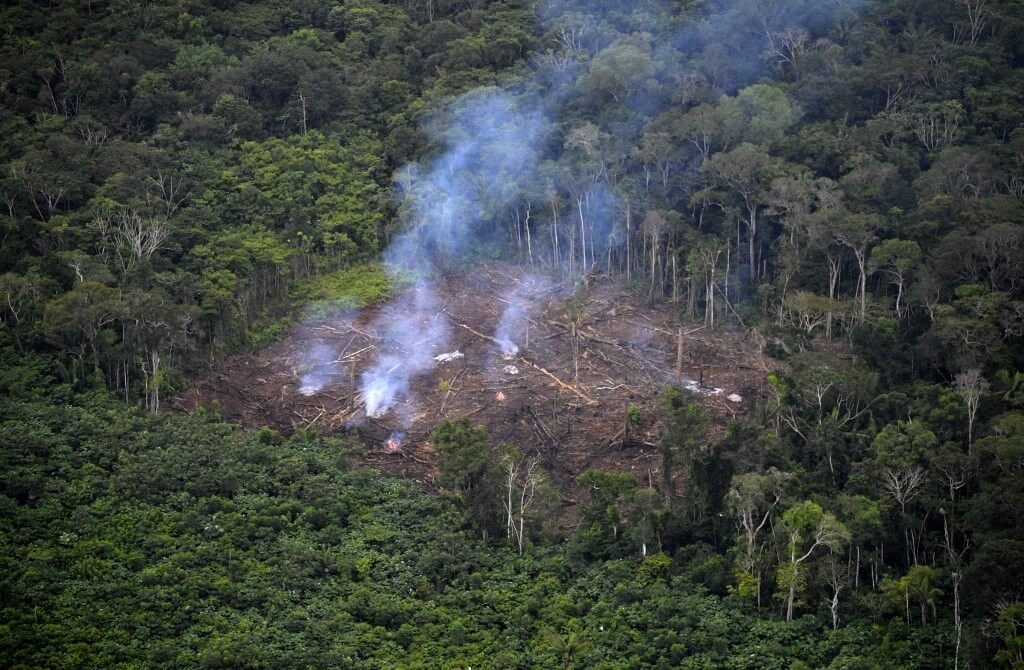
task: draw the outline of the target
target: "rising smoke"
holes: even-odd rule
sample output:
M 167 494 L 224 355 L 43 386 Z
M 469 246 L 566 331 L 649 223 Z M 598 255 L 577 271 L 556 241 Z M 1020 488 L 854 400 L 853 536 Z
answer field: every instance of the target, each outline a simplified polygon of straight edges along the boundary
M 526 275 L 517 282 L 515 288 L 504 298 L 506 306 L 499 320 L 494 336 L 502 353 L 508 356 L 517 354 L 520 350 L 519 342 L 525 342 L 524 333 L 528 332 L 529 324 L 529 306 L 535 302 L 553 287 L 552 280 L 546 277 L 537 275 Z
M 447 348 L 449 330 L 433 284 L 440 273 L 467 254 L 480 235 L 482 225 L 520 195 L 507 186 L 522 182 L 529 172 L 537 170 L 540 151 L 551 124 L 539 98 L 516 97 L 497 89 L 487 89 L 468 94 L 428 124 L 428 135 L 443 151 L 424 165 L 408 166 L 397 175 L 396 182 L 405 229 L 386 250 L 383 261 L 397 283 L 412 283 L 412 287 L 385 309 L 372 325 L 385 335 L 385 347 L 373 365 L 362 374 L 361 389 L 368 415 L 377 418 L 408 396 L 411 378 L 432 368 L 434 356 Z
M 311 396 L 315 394 L 330 383 L 336 371 L 337 352 L 332 348 L 324 344 L 320 343 L 313 346 L 303 354 L 299 365 L 300 383 L 299 392 L 304 395 Z
M 430 369 L 435 355 L 448 349 L 448 325 L 433 285 L 440 273 L 466 255 L 513 204 L 529 198 L 542 203 L 551 191 L 573 204 L 575 217 L 566 221 L 571 246 L 556 253 L 569 260 L 570 275 L 577 276 L 604 264 L 629 236 L 620 216 L 622 205 L 601 153 L 608 148 L 621 154 L 623 142 L 637 142 L 643 127 L 634 123 L 613 123 L 605 133 L 589 122 L 568 130 L 559 127 L 560 153 L 569 157 L 565 167 L 544 152 L 563 110 L 574 107 L 573 93 L 609 85 L 613 94 L 603 103 L 640 111 L 649 118 L 673 104 L 672 96 L 650 92 L 671 87 L 650 84 L 659 75 L 671 82 L 671 69 L 690 57 L 710 90 L 729 93 L 755 81 L 766 67 L 765 47 L 771 31 L 802 30 L 822 35 L 837 15 L 860 0 L 742 0 L 708 4 L 704 18 L 681 21 L 683 28 L 663 44 L 650 45 L 650 36 L 637 31 L 636 35 L 615 39 L 608 26 L 627 16 L 617 2 L 541 2 L 535 10 L 559 46 L 535 62 L 534 76 L 516 91 L 492 87 L 470 92 L 427 120 L 423 128 L 436 153 L 422 162 L 404 167 L 394 177 L 404 229 L 384 252 L 385 265 L 398 284 L 412 286 L 382 311 L 372 326 L 385 337 L 376 360 L 361 376 L 361 390 L 368 416 L 381 416 L 410 396 L 410 379 Z M 522 297 L 511 290 L 495 336 L 507 351 L 519 350 L 515 340 L 526 316 Z M 650 16 L 680 17 L 664 9 L 650 11 Z M 602 60 L 601 53 L 620 49 Z M 634 61 L 644 67 L 621 66 Z
M 448 326 L 431 284 L 424 279 L 384 308 L 373 325 L 384 336 L 381 346 L 383 351 L 372 366 L 362 373 L 361 386 L 367 414 L 372 417 L 380 416 L 409 392 L 409 382 L 413 377 L 431 369 L 435 352 L 444 348 L 449 336 Z

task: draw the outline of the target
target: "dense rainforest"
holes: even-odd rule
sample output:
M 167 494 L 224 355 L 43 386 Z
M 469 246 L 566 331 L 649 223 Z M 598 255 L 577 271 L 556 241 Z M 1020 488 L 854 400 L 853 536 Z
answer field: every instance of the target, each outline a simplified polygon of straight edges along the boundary
M 0 666 L 16 668 L 1024 668 L 1024 295 L 1024 8 L 1015 0 L 673 0 L 666 3 L 378 0 L 74 0 L 45 3 L 12 0 L 0 8 L 0 557 Z M 499 93 L 505 108 L 540 112 L 501 116 L 500 141 L 453 165 L 474 231 L 462 261 L 513 260 L 572 284 L 599 276 L 627 283 L 638 301 L 666 304 L 707 329 L 741 329 L 778 363 L 755 410 L 713 431 L 699 401 L 680 389 L 665 388 L 659 414 L 662 481 L 597 470 L 580 476 L 581 500 L 563 501 L 526 456 L 531 445 L 498 445 L 469 420 L 442 423 L 435 433 L 441 490 L 433 493 L 360 466 L 360 443 L 314 430 L 244 432 L 211 407 L 185 417 L 165 402 L 233 350 L 265 346 L 307 317 L 384 300 L 395 288 L 378 259 L 422 214 L 406 197 L 418 169 L 482 128 L 464 113 Z M 500 166 L 525 137 L 537 155 L 532 169 L 509 173 Z M 555 524 L 571 501 L 573 530 Z

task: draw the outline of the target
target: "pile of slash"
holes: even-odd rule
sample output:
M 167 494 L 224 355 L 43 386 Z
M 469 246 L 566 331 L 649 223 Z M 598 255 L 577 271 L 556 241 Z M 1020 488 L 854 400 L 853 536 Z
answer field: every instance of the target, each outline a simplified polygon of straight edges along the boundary
M 538 278 L 515 264 L 489 263 L 446 276 L 436 288 L 440 308 L 434 318 L 446 320 L 449 334 L 446 347 L 429 352 L 434 367 L 414 377 L 408 393 L 380 416 L 368 417 L 360 388 L 363 372 L 394 345 L 379 326 L 379 306 L 305 323 L 283 340 L 260 351 L 233 355 L 171 403 L 182 412 L 217 405 L 227 418 L 248 427 L 269 426 L 286 433 L 302 428 L 357 435 L 367 446 L 368 464 L 434 488 L 436 460 L 429 436 L 442 420 L 468 417 L 472 423 L 486 428 L 494 445 L 512 444 L 528 455 L 536 455 L 570 504 L 576 496 L 575 477 L 590 468 L 634 472 L 640 481 L 657 480 L 658 400 L 666 385 L 680 384 L 697 394 L 713 418 L 713 431 L 721 431 L 727 420 L 749 410 L 764 394 L 767 363 L 756 344 L 740 330 L 708 330 L 699 323 L 682 323 L 677 305 L 646 305 L 616 280 L 589 276 L 584 284 L 568 287 Z M 511 352 L 494 338 L 495 329 L 513 294 L 524 313 L 513 336 L 519 351 Z

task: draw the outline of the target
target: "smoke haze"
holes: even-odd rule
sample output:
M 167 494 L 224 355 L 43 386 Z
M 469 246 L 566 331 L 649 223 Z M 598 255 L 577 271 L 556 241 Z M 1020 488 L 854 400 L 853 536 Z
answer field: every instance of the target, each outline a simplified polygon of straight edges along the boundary
M 534 61 L 533 77 L 518 81 L 518 90 L 493 87 L 470 91 L 424 122 L 424 131 L 435 152 L 421 162 L 403 167 L 394 177 L 403 229 L 383 254 L 385 265 L 398 284 L 411 284 L 411 288 L 382 310 L 372 326 L 385 338 L 374 363 L 361 376 L 361 390 L 368 416 L 380 416 L 409 396 L 411 378 L 432 368 L 434 355 L 448 350 L 448 327 L 433 286 L 440 272 L 466 258 L 469 252 L 507 218 L 509 210 L 525 200 L 542 201 L 554 191 L 576 211 L 563 213 L 570 248 L 556 252 L 568 261 L 568 276 L 575 277 L 606 262 L 626 241 L 621 202 L 603 153 L 619 151 L 623 142 L 637 142 L 644 125 L 615 121 L 610 134 L 589 122 L 579 123 L 578 92 L 595 105 L 640 110 L 650 117 L 669 108 L 674 99 L 655 78 L 693 58 L 697 64 L 688 66 L 713 91 L 728 93 L 756 81 L 769 61 L 764 55 L 772 34 L 803 30 L 813 35 L 824 33 L 839 13 L 853 10 L 854 2 L 744 0 L 709 4 L 703 18 L 681 20 L 674 37 L 654 46 L 651 35 L 635 28 L 632 34 L 620 35 L 608 26 L 627 17 L 641 26 L 643 7 L 628 15 L 623 7 L 596 2 L 541 3 L 536 11 L 556 48 Z M 512 352 L 525 315 L 522 297 L 510 289 L 509 304 L 497 327 L 496 338 Z M 572 128 L 562 127 L 568 108 L 577 120 Z M 650 16 L 678 16 L 671 12 L 650 10 Z M 602 118 L 602 110 L 589 109 L 591 118 Z M 557 164 L 564 155 L 568 165 Z

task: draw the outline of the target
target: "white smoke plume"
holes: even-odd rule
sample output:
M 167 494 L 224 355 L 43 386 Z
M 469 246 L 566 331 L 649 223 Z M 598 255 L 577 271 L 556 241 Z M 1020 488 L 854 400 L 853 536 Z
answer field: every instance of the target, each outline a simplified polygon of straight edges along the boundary
M 525 335 L 529 326 L 529 307 L 552 288 L 552 281 L 546 277 L 534 275 L 527 275 L 520 280 L 506 298 L 507 305 L 502 314 L 496 328 L 494 337 L 498 341 L 501 352 L 507 356 L 517 354 L 520 349 L 520 344 L 525 342 Z
M 534 73 L 505 90 L 494 87 L 471 91 L 428 119 L 423 127 L 436 154 L 395 174 L 400 216 L 406 226 L 384 253 L 385 265 L 399 283 L 414 286 L 382 311 L 372 326 L 385 336 L 376 361 L 362 374 L 362 393 L 369 416 L 382 416 L 409 395 L 411 379 L 431 368 L 432 357 L 447 350 L 448 330 L 433 286 L 439 273 L 465 257 L 485 236 L 494 234 L 488 228 L 525 197 L 540 201 L 552 190 L 577 209 L 575 241 L 579 264 L 568 263 L 576 277 L 596 266 L 623 244 L 627 234 L 619 220 L 620 200 L 599 158 L 601 142 L 636 143 L 643 124 L 614 120 L 624 106 L 651 118 L 671 105 L 671 65 L 691 60 L 709 88 L 729 95 L 755 81 L 765 71 L 769 36 L 791 30 L 805 30 L 813 37 L 824 35 L 835 18 L 860 6 L 861 0 L 822 3 L 818 0 L 724 0 L 710 2 L 683 19 L 679 7 L 639 6 L 631 8 L 654 19 L 673 16 L 683 27 L 671 38 L 648 46 L 650 66 L 618 72 L 615 66 L 626 56 L 643 65 L 645 32 L 604 41 L 599 26 L 622 14 L 624 5 L 594 1 L 559 2 L 540 0 L 534 11 L 551 34 L 587 36 L 564 42 L 562 51 L 534 61 Z M 586 104 L 608 105 L 608 111 L 590 110 L 590 117 L 614 119 L 607 130 L 587 123 L 551 132 L 563 108 L 571 108 L 578 122 L 581 109 L 575 93 L 609 86 L 608 74 L 639 80 L 602 103 L 599 96 L 590 95 Z M 495 336 L 512 352 L 526 317 L 522 300 L 513 293 Z M 607 58 L 597 73 L 592 70 L 604 51 L 620 50 Z M 574 153 L 578 156 L 562 166 L 560 156 Z M 659 76 L 665 85 L 648 86 Z M 547 173 L 549 185 L 536 177 Z
M 446 149 L 424 166 L 416 165 L 405 168 L 396 177 L 402 215 L 407 221 L 407 229 L 394 240 L 384 254 L 385 265 L 398 283 L 412 281 L 413 287 L 384 308 L 373 324 L 386 340 L 375 363 L 363 373 L 361 389 L 368 416 L 380 417 L 409 395 L 411 379 L 431 368 L 436 354 L 447 350 L 449 329 L 433 287 L 438 273 L 465 256 L 476 242 L 482 225 L 514 195 L 505 193 L 502 185 L 521 179 L 529 171 L 536 169 L 539 153 L 550 124 L 537 98 L 515 98 L 495 88 L 468 94 L 430 123 L 435 139 Z

